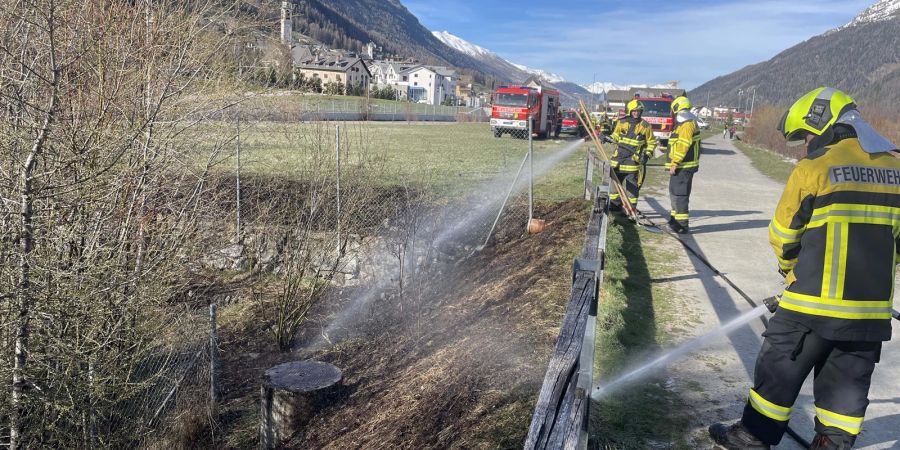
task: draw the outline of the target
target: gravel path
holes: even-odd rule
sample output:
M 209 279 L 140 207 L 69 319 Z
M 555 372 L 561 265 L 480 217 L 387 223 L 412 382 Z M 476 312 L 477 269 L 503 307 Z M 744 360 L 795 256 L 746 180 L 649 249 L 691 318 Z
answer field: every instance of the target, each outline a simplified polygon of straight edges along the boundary
M 757 171 L 748 159 L 727 140 L 718 135 L 705 141 L 700 171 L 695 176 L 691 204 L 691 234 L 684 240 L 739 286 L 753 299 L 761 299 L 783 290 L 782 277 L 776 272 L 777 264 L 768 242 L 767 226 L 784 186 Z M 707 349 L 679 362 L 669 369 L 670 385 L 677 390 L 696 419 L 691 434 L 695 448 L 711 448 L 711 443 L 706 436 L 706 426 L 714 421 L 738 418 L 751 383 L 753 370 L 764 327 L 760 320 L 755 320 L 725 338 L 721 338 Z M 876 367 L 864 429 L 855 448 L 868 450 L 900 448 L 900 347 L 896 339 L 884 345 L 881 363 Z M 685 256 L 681 262 L 682 270 L 660 282 L 669 283 L 687 298 L 694 299 L 692 316 L 698 316 L 702 323 L 690 332 L 698 336 L 752 308 L 744 299 L 694 257 L 680 249 Z M 812 439 L 814 410 L 811 375 L 796 402 L 791 426 L 807 439 Z M 656 223 L 663 223 L 668 216 L 669 204 L 667 192 L 647 191 L 640 206 Z M 786 436 L 777 449 L 801 449 L 790 437 Z M 894 321 L 894 336 L 900 335 L 900 322 Z M 649 176 L 666 176 L 660 172 Z

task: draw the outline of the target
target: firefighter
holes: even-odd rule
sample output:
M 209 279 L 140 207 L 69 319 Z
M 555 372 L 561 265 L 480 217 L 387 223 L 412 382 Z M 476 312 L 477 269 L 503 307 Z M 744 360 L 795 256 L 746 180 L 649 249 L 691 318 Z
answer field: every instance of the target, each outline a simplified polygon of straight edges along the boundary
M 609 117 L 604 113 L 600 119 L 599 131 L 601 135 L 605 136 L 609 136 L 612 132 L 613 128 L 613 124 Z
M 675 126 L 669 140 L 668 162 L 664 165 L 670 174 L 669 188 L 671 208 L 670 217 L 668 224 L 671 230 L 680 234 L 689 233 L 689 197 L 691 192 L 694 173 L 698 171 L 699 164 L 701 140 L 696 122 L 697 117 L 689 111 L 693 104 L 685 96 L 681 96 L 672 101 L 671 107 L 674 117 Z
M 880 356 L 883 341 L 891 340 L 891 312 L 895 265 L 900 255 L 900 161 L 896 147 L 863 120 L 852 98 L 837 89 L 819 87 L 797 100 L 782 118 L 779 129 L 788 141 L 807 145 L 808 154 L 793 170 L 769 227 L 769 237 L 787 285 L 765 332 L 755 371 L 755 379 L 740 421 L 728 426 L 717 422 L 708 429 L 715 441 L 729 449 L 767 449 L 779 443 L 787 427 L 794 402 L 806 377 L 814 367 L 815 435 L 811 449 L 850 449 L 862 428 L 872 374 Z
M 651 155 L 656 146 L 656 140 L 649 123 L 641 118 L 644 108 L 641 102 L 635 99 L 627 104 L 625 117 L 619 120 L 610 137 L 617 147 L 612 157 L 611 165 L 615 173 L 628 195 L 627 201 L 636 208 L 640 188 L 638 183 L 639 173 L 642 169 L 644 163 Z M 610 206 L 612 210 L 621 210 L 622 204 L 619 194 L 614 192 L 610 197 Z

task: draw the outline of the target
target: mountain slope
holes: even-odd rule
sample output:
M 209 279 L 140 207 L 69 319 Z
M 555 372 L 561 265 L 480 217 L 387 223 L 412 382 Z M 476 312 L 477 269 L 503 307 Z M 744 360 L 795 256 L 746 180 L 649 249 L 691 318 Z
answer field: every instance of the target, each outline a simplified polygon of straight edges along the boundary
M 505 75 L 505 81 L 512 83 L 519 83 L 528 78 L 529 73 L 523 70 L 490 50 L 469 42 L 444 30 L 443 32 L 432 32 L 433 36 L 446 45 L 477 60 L 484 65 L 494 71 Z
M 430 64 L 452 66 L 470 71 L 482 83 L 489 81 L 502 82 L 511 81 L 511 74 L 499 67 L 494 67 L 444 44 L 428 30 L 397 0 L 294 0 L 295 10 L 293 22 L 295 30 L 333 47 L 356 51 L 361 51 L 364 44 L 371 41 L 380 46 L 388 53 L 408 57 L 413 57 Z
M 467 41 L 446 31 L 433 32 L 434 36 L 449 46 L 472 57 L 477 59 L 486 65 L 509 75 L 508 80 L 513 83 L 521 83 L 533 75 L 542 79 L 554 87 L 560 90 L 564 104 L 572 105 L 576 104 L 578 99 L 591 94 L 582 87 L 574 83 L 568 82 L 558 75 L 539 69 L 531 69 L 526 66 L 510 62 L 490 50 Z
M 895 114 L 900 113 L 900 0 L 881 0 L 846 25 L 810 39 L 784 51 L 767 61 L 745 67 L 733 73 L 716 78 L 692 90 L 689 94 L 698 104 L 704 104 L 708 94 L 712 105 L 738 105 L 740 89 L 746 92 L 756 91 L 755 104 L 786 105 L 804 93 L 820 85 L 826 85 L 843 90 L 852 96 L 865 108 L 873 108 Z

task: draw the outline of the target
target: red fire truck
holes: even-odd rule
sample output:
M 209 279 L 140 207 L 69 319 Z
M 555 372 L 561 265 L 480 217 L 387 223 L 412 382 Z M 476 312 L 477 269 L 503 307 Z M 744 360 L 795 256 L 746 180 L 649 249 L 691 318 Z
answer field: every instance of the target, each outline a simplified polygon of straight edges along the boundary
M 560 96 L 559 91 L 542 87 L 516 86 L 501 86 L 495 90 L 492 96 L 492 107 L 490 123 L 494 136 L 499 137 L 506 133 L 523 138 L 527 138 L 528 122 L 529 116 L 534 119 L 532 132 L 534 136 L 545 138 L 551 136 L 558 136 L 557 120 L 559 112 L 559 100 Z
M 671 104 L 674 97 L 664 94 L 659 97 L 636 97 L 644 106 L 642 118 L 650 124 L 657 139 L 660 147 L 667 147 L 669 137 L 673 129 L 673 119 L 671 111 Z

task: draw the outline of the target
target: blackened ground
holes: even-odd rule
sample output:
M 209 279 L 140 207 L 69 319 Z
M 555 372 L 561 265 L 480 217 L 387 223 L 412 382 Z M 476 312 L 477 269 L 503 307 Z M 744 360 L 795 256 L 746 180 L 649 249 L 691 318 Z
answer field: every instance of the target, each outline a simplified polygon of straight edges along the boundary
M 289 443 L 290 448 L 322 448 L 339 449 L 368 448 L 521 448 L 569 295 L 571 262 L 582 246 L 588 210 L 583 201 L 539 205 L 535 216 L 547 220 L 547 228 L 538 235 L 523 235 L 511 228 L 498 232 L 498 242 L 413 290 L 419 295 L 392 296 L 375 302 L 357 337 L 321 351 L 312 357 L 338 366 L 344 373 L 344 393 L 313 419 L 305 434 Z M 298 358 L 297 354 L 276 352 L 266 331 L 258 326 L 267 313 L 248 304 L 245 318 L 221 325 L 224 387 L 219 433 L 223 448 L 247 448 L 255 445 L 259 398 L 259 380 L 262 372 L 273 365 Z

